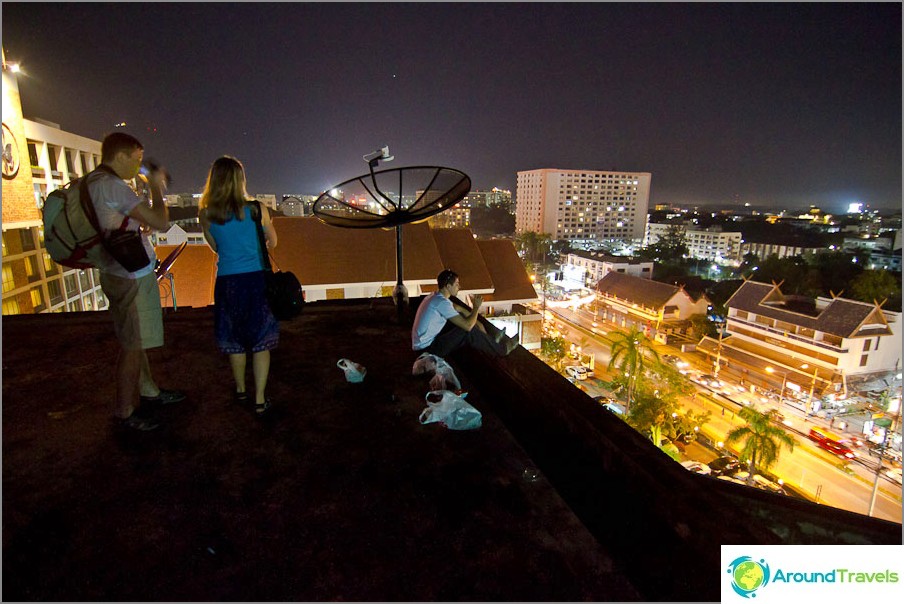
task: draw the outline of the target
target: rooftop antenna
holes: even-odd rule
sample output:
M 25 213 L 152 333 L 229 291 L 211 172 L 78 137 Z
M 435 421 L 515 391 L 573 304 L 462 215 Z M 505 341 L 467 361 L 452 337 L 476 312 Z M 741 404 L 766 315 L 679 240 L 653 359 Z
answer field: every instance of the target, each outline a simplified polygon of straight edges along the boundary
M 362 157 L 369 167 L 369 173 L 345 181 L 322 193 L 314 203 L 313 212 L 317 218 L 328 225 L 346 228 L 396 228 L 396 283 L 392 295 L 397 308 L 400 323 L 408 304 L 408 292 L 403 282 L 402 241 L 401 228 L 404 224 L 422 221 L 456 204 L 467 195 L 471 187 L 471 180 L 465 173 L 452 168 L 433 166 L 413 166 L 376 171 L 380 163 L 394 160 L 386 145 Z

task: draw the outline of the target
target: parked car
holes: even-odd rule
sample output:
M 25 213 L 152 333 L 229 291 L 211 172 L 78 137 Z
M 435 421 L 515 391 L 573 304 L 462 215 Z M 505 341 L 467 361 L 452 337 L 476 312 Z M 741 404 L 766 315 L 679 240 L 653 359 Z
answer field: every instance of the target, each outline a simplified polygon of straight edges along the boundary
M 613 401 L 609 401 L 609 402 L 602 404 L 603 408 L 617 415 L 624 416 L 626 412 L 625 407 L 619 403 Z
M 598 395 L 593 397 L 594 400 L 601 405 L 604 405 L 613 402 L 611 398 L 607 396 L 603 395 Z
M 755 474 L 753 477 L 753 485 L 747 485 L 762 490 L 783 495 L 788 495 L 781 485 L 759 474 Z M 739 471 L 731 477 L 746 484 L 750 474 L 746 471 Z
M 705 475 L 709 475 L 712 471 L 707 465 L 701 462 L 690 460 L 682 462 L 681 461 L 681 465 L 690 471 L 701 474 Z
M 579 366 L 567 366 L 565 369 L 568 376 L 573 378 L 577 380 L 586 380 L 588 376 L 586 368 Z
M 730 476 L 736 473 L 742 469 L 742 463 L 736 457 L 730 456 L 723 456 L 714 460 L 708 464 L 713 476 Z

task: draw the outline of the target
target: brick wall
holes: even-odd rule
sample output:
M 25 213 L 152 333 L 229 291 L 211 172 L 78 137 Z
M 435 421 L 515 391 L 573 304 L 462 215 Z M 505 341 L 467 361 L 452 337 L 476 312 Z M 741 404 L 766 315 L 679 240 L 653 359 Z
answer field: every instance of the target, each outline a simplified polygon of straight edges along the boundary
M 41 219 L 41 213 L 35 204 L 34 189 L 24 128 L 20 96 L 14 74 L 3 71 L 2 90 L 3 97 L 2 114 L 3 124 L 9 128 L 18 143 L 19 167 L 18 173 L 11 179 L 2 178 L 2 221 L 4 226 L 17 223 L 26 223 L 37 224 Z

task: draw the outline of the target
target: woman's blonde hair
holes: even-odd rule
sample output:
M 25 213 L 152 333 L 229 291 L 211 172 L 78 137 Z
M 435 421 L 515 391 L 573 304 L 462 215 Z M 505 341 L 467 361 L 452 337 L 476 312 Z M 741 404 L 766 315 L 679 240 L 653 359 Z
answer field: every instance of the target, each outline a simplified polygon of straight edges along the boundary
M 199 203 L 199 208 L 206 211 L 207 219 L 220 225 L 232 218 L 244 219 L 244 213 L 243 209 L 249 197 L 246 188 L 244 168 L 240 161 L 230 156 L 223 156 L 214 161 L 210 169 L 207 181 Z

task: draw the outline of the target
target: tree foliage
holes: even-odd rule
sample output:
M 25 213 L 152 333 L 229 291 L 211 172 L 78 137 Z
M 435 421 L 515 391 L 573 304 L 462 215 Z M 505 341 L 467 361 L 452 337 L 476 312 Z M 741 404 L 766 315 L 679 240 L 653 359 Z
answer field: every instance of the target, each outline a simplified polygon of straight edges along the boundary
M 758 468 L 768 469 L 778 459 L 781 446 L 787 446 L 792 452 L 797 441 L 784 430 L 772 424 L 766 415 L 749 407 L 743 407 L 739 412 L 740 417 L 748 423 L 744 426 L 740 426 L 733 429 L 727 434 L 725 442 L 729 444 L 737 442 L 743 443 L 740 453 L 740 459 L 749 463 L 749 482 L 753 483 L 753 478 Z
M 626 406 L 630 410 L 632 403 L 632 399 L 638 378 L 642 376 L 649 363 L 647 356 L 651 357 L 655 362 L 659 364 L 659 356 L 648 337 L 640 330 L 633 326 L 626 332 L 615 331 L 610 334 L 611 340 L 609 370 L 618 369 L 621 374 L 625 375 L 627 392 Z
M 541 354 L 558 369 L 561 369 L 561 365 L 563 360 L 567 354 L 568 348 L 567 343 L 564 338 L 560 336 L 554 337 L 541 337 Z
M 899 281 L 890 273 L 886 271 L 865 270 L 850 282 L 849 295 L 845 297 L 869 303 L 887 301 L 884 307 L 890 310 L 900 310 L 902 290 Z
M 474 234 L 480 237 L 485 237 L 495 235 L 509 235 L 515 233 L 515 216 L 503 207 L 499 206 L 482 207 L 471 207 L 471 228 Z
M 680 225 L 669 225 L 665 232 L 654 242 L 650 245 L 640 249 L 637 253 L 638 257 L 645 260 L 652 260 L 656 262 L 667 264 L 680 263 L 681 259 L 688 253 L 689 249 L 684 228 Z
M 815 297 L 821 293 L 821 282 L 817 271 L 812 269 L 803 256 L 798 256 L 779 258 L 776 254 L 772 254 L 759 264 L 759 269 L 753 273 L 752 279 L 757 282 L 768 283 L 782 283 L 781 289 L 784 294 L 791 294 Z
M 550 233 L 539 233 L 531 231 L 526 231 L 516 236 L 516 243 L 523 258 L 527 261 L 539 264 L 544 267 L 554 260 L 551 256 L 550 252 L 552 242 Z

